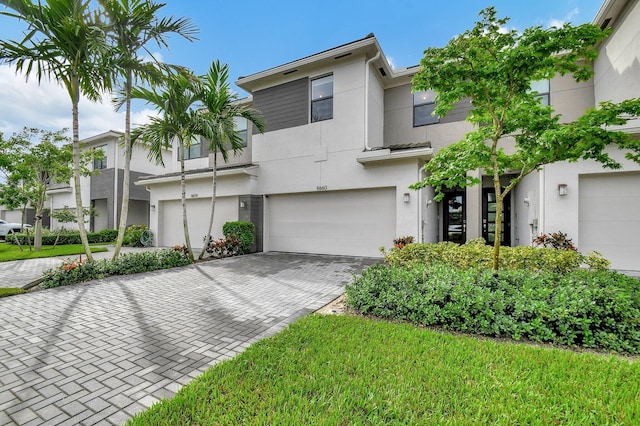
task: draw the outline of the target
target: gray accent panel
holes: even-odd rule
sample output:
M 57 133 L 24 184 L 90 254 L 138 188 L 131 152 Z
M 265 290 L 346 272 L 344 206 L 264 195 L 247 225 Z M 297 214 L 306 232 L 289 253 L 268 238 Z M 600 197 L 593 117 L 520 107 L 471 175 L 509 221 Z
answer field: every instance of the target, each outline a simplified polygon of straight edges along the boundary
M 253 95 L 253 107 L 262 112 L 266 123 L 266 128 L 265 132 L 294 127 L 308 124 L 309 120 L 308 116 L 309 112 L 309 78 L 303 78 L 297 80 L 254 92 Z M 253 130 L 253 134 L 259 133 L 254 125 Z
M 440 118 L 440 123 L 449 123 L 461 121 L 464 121 L 467 117 L 472 106 L 471 103 L 470 98 L 465 98 L 460 101 L 454 105 L 454 109 L 452 110 L 445 116 Z
M 252 222 L 255 226 L 255 243 L 250 250 L 251 253 L 259 252 L 263 252 L 263 238 L 264 228 L 263 224 L 264 210 L 264 203 L 263 196 L 259 195 L 245 195 L 239 196 L 238 213 L 238 220 Z M 245 202 L 245 208 L 240 208 L 240 202 Z

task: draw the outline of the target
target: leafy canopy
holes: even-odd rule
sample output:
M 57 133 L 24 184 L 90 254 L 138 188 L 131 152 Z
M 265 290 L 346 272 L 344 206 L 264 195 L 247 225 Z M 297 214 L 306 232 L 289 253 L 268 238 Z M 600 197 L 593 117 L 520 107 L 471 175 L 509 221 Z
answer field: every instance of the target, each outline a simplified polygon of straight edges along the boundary
M 593 76 L 592 62 L 597 56 L 597 44 L 608 36 L 609 32 L 590 24 L 575 26 L 568 24 L 558 28 L 531 27 L 520 33 L 514 30 L 505 30 L 508 18 L 497 18 L 495 9 L 491 7 L 480 12 L 481 19 L 473 28 L 454 38 L 444 48 L 429 48 L 424 53 L 420 69 L 413 78 L 413 91 L 432 89 L 437 93 L 435 113 L 444 117 L 460 101 L 471 101 L 471 110 L 466 120 L 476 125 L 476 129 L 466 135 L 464 139 L 439 151 L 432 161 L 426 164 L 427 178 L 411 186 L 415 189 L 430 186 L 435 188 L 438 199 L 442 199 L 444 188 L 464 187 L 479 183 L 480 179 L 467 175 L 469 171 L 480 169 L 493 178 L 497 195 L 505 195 L 527 174 L 543 165 L 559 161 L 577 161 L 581 159 L 593 159 L 610 168 L 621 167 L 604 150 L 610 143 L 631 150 L 626 157 L 637 160 L 640 148 L 625 132 L 607 130 L 607 126 L 624 124 L 630 117 L 640 115 L 640 99 L 627 100 L 618 104 L 607 102 L 585 112 L 583 116 L 571 123 L 562 123 L 552 107 L 543 105 L 531 89 L 533 82 L 552 79 L 556 74 L 571 74 L 576 81 L 585 81 Z M 514 170 L 516 174 L 505 188 L 500 188 L 499 177 Z

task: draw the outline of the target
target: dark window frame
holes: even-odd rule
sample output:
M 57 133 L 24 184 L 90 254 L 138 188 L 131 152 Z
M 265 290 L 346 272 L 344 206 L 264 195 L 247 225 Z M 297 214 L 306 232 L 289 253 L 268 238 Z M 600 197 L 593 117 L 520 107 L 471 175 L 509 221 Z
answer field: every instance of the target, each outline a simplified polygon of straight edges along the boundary
M 436 107 L 435 98 L 435 92 L 428 90 L 413 93 L 413 127 L 419 127 L 436 124 L 440 123 L 440 116 L 432 114 Z M 420 102 L 420 93 L 425 93 L 429 95 L 426 100 Z M 418 121 L 416 117 L 426 117 L 422 120 Z M 417 112 L 421 112 L 418 115 Z
M 334 84 L 333 74 L 324 75 L 310 79 L 310 121 L 311 123 L 329 120 L 333 118 L 333 114 Z M 314 91 L 314 82 L 324 79 L 329 77 L 331 78 L 331 96 L 322 96 L 315 99 L 313 93 Z M 329 114 L 318 117 L 317 114 L 314 117 L 314 106 L 326 105 L 330 103 L 330 112 Z
M 108 148 L 108 144 L 104 144 L 99 146 L 94 147 L 94 151 L 98 150 L 102 150 L 103 154 L 103 158 L 99 159 L 94 158 L 93 162 L 93 166 L 94 170 L 103 170 L 107 168 L 108 166 L 107 160 Z
M 197 137 L 199 142 L 197 143 L 192 143 L 187 147 L 186 145 L 184 152 L 187 155 L 182 160 L 188 160 L 202 158 L 202 147 L 203 149 L 202 139 L 199 137 Z M 180 161 L 180 156 L 181 154 L 180 147 L 178 147 L 178 161 Z M 196 146 L 198 150 L 196 155 L 195 151 Z

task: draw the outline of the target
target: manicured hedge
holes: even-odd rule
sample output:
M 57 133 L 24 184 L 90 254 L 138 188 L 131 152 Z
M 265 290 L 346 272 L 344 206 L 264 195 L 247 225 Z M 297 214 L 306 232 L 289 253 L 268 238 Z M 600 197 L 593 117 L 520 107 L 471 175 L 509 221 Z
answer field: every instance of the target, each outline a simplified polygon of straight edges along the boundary
M 440 326 L 447 329 L 484 335 L 605 349 L 636 354 L 640 353 L 640 280 L 610 271 L 596 271 L 578 270 L 563 274 L 522 270 L 502 270 L 496 274 L 490 269 L 460 269 L 444 264 L 414 264 L 410 267 L 378 264 L 366 270 L 347 287 L 347 304 L 360 313 L 387 319 L 406 321 L 425 326 Z
M 123 253 L 114 261 L 103 259 L 90 262 L 79 263 L 71 261 L 64 262 L 60 267 L 46 271 L 45 278 L 42 283 L 42 288 L 49 288 L 72 284 L 102 278 L 113 275 L 125 275 L 156 270 L 165 269 L 191 264 L 190 259 L 180 250 L 164 249 L 132 253 Z
M 250 222 L 237 221 L 233 222 L 226 222 L 223 226 L 223 235 L 228 238 L 234 236 L 240 244 L 240 249 L 239 254 L 245 254 L 249 252 L 255 241 L 255 225 Z
M 55 231 L 50 231 L 42 236 L 42 245 L 53 245 L 82 244 L 78 231 L 70 232 L 69 231 L 61 232 L 59 237 Z M 87 237 L 90 244 L 99 243 L 107 243 L 115 241 L 117 234 L 117 230 L 105 229 L 98 232 L 88 232 Z M 16 234 L 15 237 L 17 237 L 22 245 L 28 244 L 28 238 L 29 238 L 33 245 L 33 232 L 28 236 L 25 234 Z M 7 242 L 14 244 L 16 244 L 15 238 L 8 237 Z
M 484 239 L 476 239 L 461 245 L 450 242 L 444 242 L 433 244 L 409 244 L 401 248 L 393 248 L 385 257 L 385 261 L 391 265 L 400 266 L 447 264 L 462 269 L 475 269 L 479 270 L 492 268 L 493 256 L 493 247 L 486 245 Z M 526 270 L 544 272 L 567 273 L 579 269 L 583 263 L 593 269 L 606 269 L 610 263 L 597 253 L 591 253 L 586 256 L 574 250 L 524 246 L 515 247 L 500 247 L 499 269 L 518 270 Z

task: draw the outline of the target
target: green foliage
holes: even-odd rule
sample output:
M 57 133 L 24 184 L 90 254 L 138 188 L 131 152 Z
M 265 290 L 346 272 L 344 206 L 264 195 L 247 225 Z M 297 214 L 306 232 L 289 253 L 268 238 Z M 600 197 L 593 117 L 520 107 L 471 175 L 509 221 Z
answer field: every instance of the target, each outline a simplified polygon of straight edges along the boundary
M 425 164 L 425 179 L 410 186 L 414 189 L 432 187 L 436 193 L 435 200 L 442 201 L 446 188 L 462 188 L 480 183 L 480 179 L 467 172 L 477 170 L 491 177 L 496 196 L 496 216 L 501 217 L 504 197 L 528 174 L 544 165 L 562 161 L 594 160 L 609 168 L 622 167 L 604 149 L 614 144 L 630 151 L 626 158 L 640 159 L 640 143 L 625 132 L 609 130 L 610 126 L 625 124 L 628 120 L 640 115 L 640 99 L 627 100 L 617 104 L 605 102 L 590 110 L 573 122 L 563 123 L 552 107 L 543 105 L 531 89 L 532 83 L 553 78 L 557 74 L 571 74 L 576 81 L 586 81 L 593 75 L 592 64 L 598 53 L 596 45 L 611 33 L 592 24 L 574 26 L 567 24 L 557 28 L 531 27 L 521 32 L 514 30 L 504 31 L 509 18 L 498 18 L 494 8 L 490 7 L 480 12 L 481 18 L 472 29 L 451 39 L 445 47 L 426 49 L 418 71 L 413 78 L 413 91 L 435 90 L 435 113 L 443 117 L 461 100 L 470 101 L 471 108 L 466 120 L 474 125 L 474 130 L 465 135 L 463 139 L 438 151 L 434 158 Z M 499 238 L 495 238 L 493 268 L 497 270 L 500 249 Z M 499 178 L 516 171 L 505 186 Z M 501 224 L 498 220 L 495 232 L 499 236 Z
M 42 239 L 42 245 L 58 245 L 81 244 L 80 236 L 78 231 L 63 230 L 58 235 L 57 231 L 53 231 L 43 232 Z M 87 237 L 90 244 L 105 243 L 109 243 L 114 241 L 117 234 L 115 230 L 106 229 L 98 232 L 91 232 L 87 233 Z M 20 234 L 15 234 L 21 245 L 27 245 L 30 240 L 33 244 L 33 235 L 28 236 L 22 233 Z M 10 239 L 8 243 L 16 244 L 15 239 Z
M 9 244 L 0 244 L 0 262 L 19 260 L 74 255 L 84 253 L 84 247 L 80 244 L 74 244 L 59 246 L 43 246 L 42 250 L 38 251 L 23 249 L 21 251 L 17 245 Z M 97 247 L 91 247 L 92 253 L 105 252 L 108 250 L 104 247 Z
M 235 222 L 226 222 L 223 226 L 223 233 L 225 237 L 235 236 L 240 244 L 240 250 L 239 254 L 244 254 L 248 253 L 255 242 L 255 225 L 250 222 L 237 221 Z
M 590 252 L 584 257 L 583 262 L 588 266 L 590 270 L 597 271 L 601 271 L 606 270 L 610 267 L 611 263 L 609 260 L 605 259 L 601 253 L 597 251 Z
M 22 294 L 26 293 L 26 291 L 20 288 L 0 288 L 0 298 L 7 297 L 15 295 Z
M 493 251 L 492 247 L 486 245 L 484 240 L 480 238 L 460 245 L 450 242 L 444 242 L 433 244 L 410 244 L 401 249 L 393 248 L 385 257 L 385 261 L 391 265 L 398 266 L 434 265 L 441 263 L 447 264 L 460 269 L 482 269 L 491 268 Z M 566 273 L 578 269 L 583 261 L 583 256 L 576 251 L 547 248 L 540 248 L 519 246 L 517 247 L 502 247 L 502 254 L 500 258 L 500 268 L 511 270 L 526 270 L 540 272 Z
M 125 231 L 123 242 L 123 246 L 136 247 L 143 247 L 142 241 L 141 239 L 143 232 L 148 231 L 150 232 L 146 225 L 129 225 Z
M 445 264 L 427 265 L 417 264 L 410 268 L 379 264 L 367 269 L 347 287 L 348 304 L 362 314 L 403 321 L 426 326 L 440 326 L 446 329 L 492 336 L 604 349 L 639 354 L 640 350 L 640 280 L 613 272 L 605 271 L 593 272 L 579 270 L 564 274 L 549 272 L 538 273 L 525 270 L 502 270 L 498 273 L 489 269 L 458 269 Z
M 192 264 L 191 260 L 181 251 L 169 249 L 131 253 L 123 253 L 114 261 L 106 259 L 102 259 L 90 262 L 78 262 L 67 260 L 60 267 L 44 272 L 45 278 L 42 284 L 43 288 L 50 288 L 98 279 L 113 275 L 124 275 L 170 268 Z
M 618 358 L 474 338 L 357 317 L 311 315 L 301 319 L 274 336 L 257 342 L 229 361 L 219 363 L 186 385 L 171 399 L 165 399 L 133 417 L 127 425 L 507 425 L 599 425 L 634 424 L 640 413 L 637 378 L 640 374 L 640 363 Z

